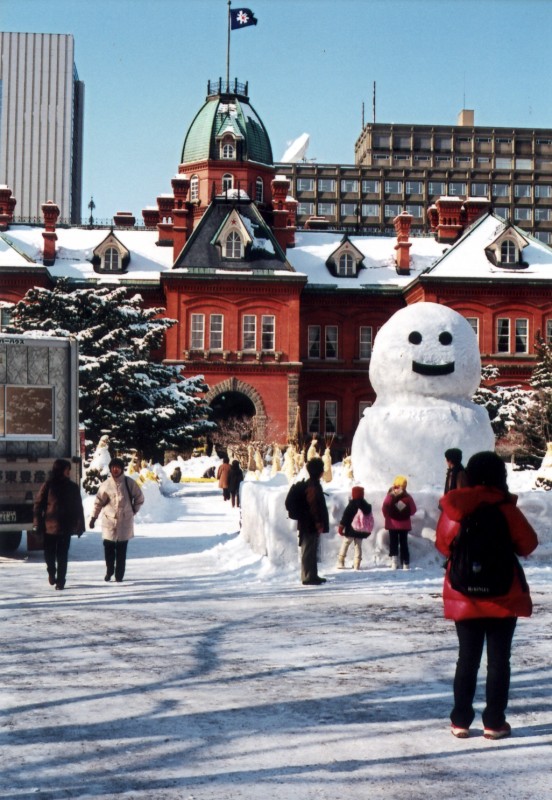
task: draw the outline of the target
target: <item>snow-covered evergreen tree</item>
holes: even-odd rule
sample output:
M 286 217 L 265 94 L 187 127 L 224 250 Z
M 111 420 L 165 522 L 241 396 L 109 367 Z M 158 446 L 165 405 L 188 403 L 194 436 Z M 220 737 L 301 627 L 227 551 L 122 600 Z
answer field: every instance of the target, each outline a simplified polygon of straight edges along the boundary
M 165 331 L 176 322 L 160 316 L 165 309 L 143 307 L 141 295 L 127 296 L 127 289 L 120 287 L 71 290 L 64 279 L 52 290 L 34 287 L 14 308 L 10 332 L 42 331 L 55 336 L 75 336 L 79 343 L 80 420 L 85 427 L 87 440 L 95 445 L 103 434 L 108 434 L 112 448 L 123 451 L 136 447 L 146 458 L 159 460 L 165 449 L 182 450 L 194 445 L 197 437 L 215 427 L 207 419 L 207 406 L 199 394 L 207 389 L 202 376 L 184 378 L 179 367 L 166 366 L 150 356 L 161 349 Z
M 496 439 L 506 436 L 519 420 L 520 417 L 531 402 L 532 393 L 519 386 L 503 386 L 490 383 L 499 379 L 500 371 L 496 365 L 487 365 L 482 367 L 482 377 L 481 384 L 473 397 L 474 402 L 485 407 L 488 413 Z
M 547 451 L 547 443 L 552 440 L 552 349 L 543 339 L 538 332 L 535 342 L 536 363 L 531 377 L 532 395 L 532 401 L 521 416 L 516 427 L 522 435 L 526 450 L 535 460 L 536 467 Z

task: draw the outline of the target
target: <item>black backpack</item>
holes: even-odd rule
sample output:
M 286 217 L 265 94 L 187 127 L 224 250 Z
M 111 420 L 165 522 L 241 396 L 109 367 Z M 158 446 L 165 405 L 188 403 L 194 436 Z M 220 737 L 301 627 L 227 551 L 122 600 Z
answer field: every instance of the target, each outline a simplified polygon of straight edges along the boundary
M 285 500 L 285 505 L 289 518 L 298 521 L 305 509 L 306 501 L 306 480 L 301 480 L 291 485 Z
M 460 530 L 452 544 L 452 550 L 450 558 L 449 579 L 452 588 L 469 597 L 497 597 L 507 594 L 511 587 L 517 562 L 507 522 L 503 514 L 497 505 L 483 505 L 462 520 Z

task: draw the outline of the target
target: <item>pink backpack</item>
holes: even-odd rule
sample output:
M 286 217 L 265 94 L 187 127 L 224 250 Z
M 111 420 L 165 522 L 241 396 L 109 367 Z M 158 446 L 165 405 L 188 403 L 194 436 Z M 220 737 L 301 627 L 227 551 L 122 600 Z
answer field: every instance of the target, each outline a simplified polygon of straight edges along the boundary
M 351 526 L 354 531 L 370 534 L 373 531 L 374 521 L 373 515 L 370 511 L 369 515 L 364 513 L 359 509 L 358 509 L 352 521 Z

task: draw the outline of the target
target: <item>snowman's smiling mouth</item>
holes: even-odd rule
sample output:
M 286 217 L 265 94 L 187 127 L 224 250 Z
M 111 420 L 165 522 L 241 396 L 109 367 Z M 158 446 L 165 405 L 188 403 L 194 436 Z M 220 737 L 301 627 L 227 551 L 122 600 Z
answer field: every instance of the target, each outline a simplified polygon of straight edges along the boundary
M 451 362 L 443 364 L 426 364 L 414 361 L 412 363 L 412 371 L 419 374 L 429 376 L 437 376 L 450 374 L 454 372 L 455 366 L 454 362 Z

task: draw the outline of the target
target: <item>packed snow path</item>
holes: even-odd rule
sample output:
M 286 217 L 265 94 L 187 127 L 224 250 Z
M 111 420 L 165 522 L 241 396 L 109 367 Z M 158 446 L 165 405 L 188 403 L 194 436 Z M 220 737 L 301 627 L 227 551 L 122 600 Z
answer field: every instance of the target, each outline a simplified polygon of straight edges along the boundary
M 320 588 L 299 586 L 297 565 L 277 572 L 249 550 L 236 535 L 240 515 L 210 487 L 163 499 L 163 522 L 141 523 L 129 547 L 128 575 L 123 584 L 105 583 L 100 534 L 91 531 L 72 543 L 67 589 L 56 593 L 48 584 L 40 553 L 2 561 L 0 744 L 2 751 L 0 798 L 106 800 L 117 797 L 133 800 L 350 800 L 367 797 L 420 799 L 459 797 L 544 800 L 551 796 L 550 746 L 552 742 L 551 685 L 552 608 L 549 569 L 527 570 L 536 606 L 534 618 L 520 621 L 514 642 L 513 676 L 509 717 L 514 730 L 513 738 L 494 743 L 483 739 L 479 713 L 470 740 L 453 739 L 448 722 L 456 647 L 453 625 L 443 619 L 440 595 L 442 572 L 437 566 L 393 573 L 384 568 L 339 572 L 327 567 L 328 584 Z

